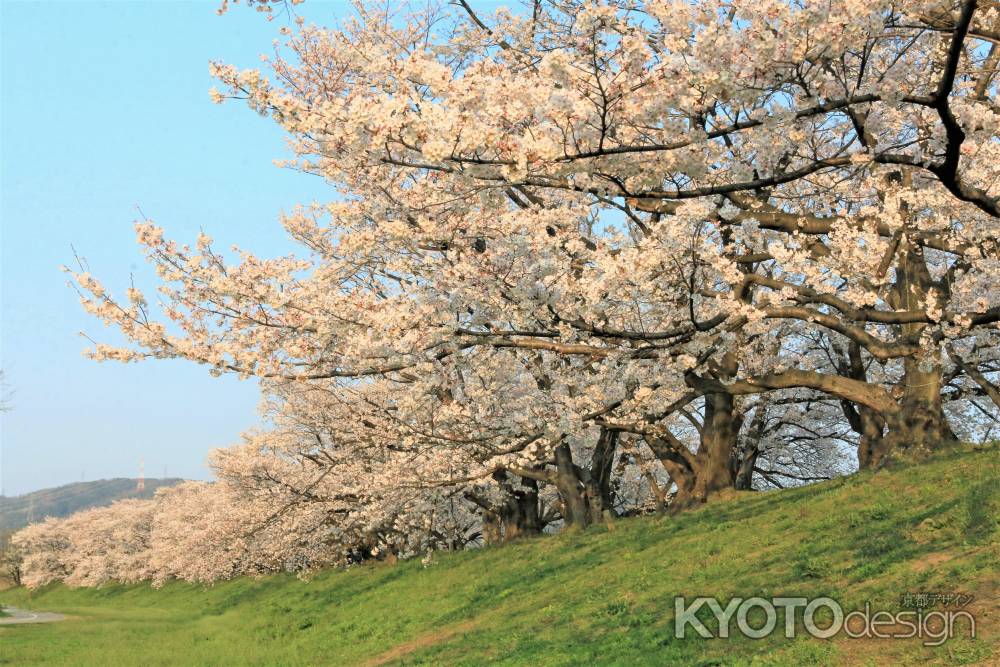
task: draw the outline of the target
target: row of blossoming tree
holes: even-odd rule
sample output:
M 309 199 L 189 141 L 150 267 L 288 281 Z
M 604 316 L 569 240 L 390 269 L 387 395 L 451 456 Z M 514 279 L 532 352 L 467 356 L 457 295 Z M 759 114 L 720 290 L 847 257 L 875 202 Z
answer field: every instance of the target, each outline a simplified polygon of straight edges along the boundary
M 1000 58 L 1000 4 L 993 0 L 537 0 L 518 12 L 485 16 L 460 0 L 452 6 L 404 16 L 357 7 L 356 17 L 331 30 L 296 23 L 265 73 L 215 64 L 216 100 L 241 99 L 285 128 L 295 155 L 286 166 L 323 177 L 337 191 L 333 203 L 298 207 L 282 224 L 304 249 L 299 257 L 226 259 L 204 235 L 192 247 L 170 240 L 148 219 L 137 224 L 138 240 L 161 280 L 157 304 L 135 288 L 119 299 L 84 269 L 71 272 L 86 309 L 127 337 L 126 346 L 95 345 L 96 359 L 182 358 L 261 381 L 269 427 L 212 456 L 219 481 L 162 491 L 153 501 L 124 503 L 28 528 L 19 537 L 28 583 L 181 578 L 200 580 L 498 542 L 560 526 L 584 526 L 611 516 L 684 509 L 724 490 L 773 488 L 822 479 L 956 441 L 989 438 L 1000 415 L 999 338 L 1000 107 L 995 80 Z

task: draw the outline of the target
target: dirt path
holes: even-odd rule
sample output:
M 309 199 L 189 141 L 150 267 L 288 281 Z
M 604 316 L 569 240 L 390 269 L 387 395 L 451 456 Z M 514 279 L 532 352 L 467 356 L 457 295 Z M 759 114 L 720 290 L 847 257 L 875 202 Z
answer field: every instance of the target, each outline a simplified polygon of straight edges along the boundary
M 376 667 L 405 658 L 409 654 L 421 649 L 446 641 L 459 633 L 467 632 L 473 629 L 478 621 L 470 620 L 459 624 L 443 628 L 437 631 L 425 634 L 413 640 L 399 645 L 375 657 L 364 663 L 365 667 Z
M 10 616 L 0 616 L 0 625 L 7 625 L 55 622 L 65 620 L 65 616 L 57 613 L 43 612 L 34 612 L 26 610 L 22 610 L 11 607 L 6 607 L 2 610 Z

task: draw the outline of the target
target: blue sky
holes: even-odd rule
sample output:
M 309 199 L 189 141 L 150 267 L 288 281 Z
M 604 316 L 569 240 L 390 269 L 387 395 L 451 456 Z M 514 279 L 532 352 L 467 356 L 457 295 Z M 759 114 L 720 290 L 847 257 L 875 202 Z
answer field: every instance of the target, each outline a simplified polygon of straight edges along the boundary
M 217 2 L 20 3 L 0 0 L 2 103 L 0 119 L 0 266 L 2 270 L 2 318 L 0 360 L 14 392 L 11 411 L 2 416 L 3 492 L 10 495 L 77 480 L 136 475 L 140 458 L 145 460 L 147 476 L 208 477 L 204 462 L 208 449 L 230 443 L 256 422 L 257 385 L 230 377 L 211 378 L 204 368 L 180 360 L 127 365 L 91 362 L 80 355 L 88 343 L 76 334 L 82 330 L 99 340 L 115 340 L 112 333 L 83 313 L 59 266 L 73 263 L 72 246 L 89 261 L 92 273 L 120 292 L 133 272 L 140 288 L 154 284 L 134 241 L 136 206 L 178 240 L 193 241 L 201 227 L 223 248 L 233 243 L 265 255 L 285 254 L 294 248 L 276 220 L 281 209 L 331 196 L 321 180 L 274 167 L 271 160 L 287 155 L 280 129 L 237 102 L 218 106 L 209 101 L 208 60 L 217 59 L 243 66 L 256 66 L 282 24 L 240 7 L 219 18 L 214 12 Z M 301 8 L 308 19 L 327 24 L 350 9 L 345 2 L 311 2 Z

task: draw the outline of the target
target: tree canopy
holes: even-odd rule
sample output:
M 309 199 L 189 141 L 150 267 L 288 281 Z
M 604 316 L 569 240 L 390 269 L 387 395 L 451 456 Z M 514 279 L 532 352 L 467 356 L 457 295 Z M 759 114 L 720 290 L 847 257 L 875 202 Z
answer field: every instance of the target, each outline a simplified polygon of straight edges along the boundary
M 204 234 L 191 247 L 171 240 L 149 219 L 137 223 L 138 242 L 161 279 L 157 303 L 135 288 L 118 298 L 82 268 L 70 272 L 85 308 L 128 338 L 125 346 L 95 345 L 95 359 L 182 358 L 262 381 L 268 427 L 214 456 L 220 482 L 158 495 L 164 523 L 217 540 L 224 530 L 177 518 L 190 493 L 242 512 L 226 518 L 258 565 L 281 568 L 487 543 L 632 513 L 681 510 L 727 488 L 752 489 L 806 483 L 963 439 L 989 438 L 1000 411 L 997 347 L 1000 195 L 1000 113 L 995 75 L 1000 57 L 1000 6 L 996 1 L 776 0 L 541 0 L 487 17 L 461 1 L 410 15 L 357 7 L 355 18 L 329 29 L 297 21 L 263 71 L 213 63 L 215 101 L 241 100 L 285 129 L 295 156 L 283 165 L 324 178 L 332 187 L 331 202 L 302 205 L 281 221 L 303 250 L 297 257 L 263 258 L 241 251 L 235 263 Z

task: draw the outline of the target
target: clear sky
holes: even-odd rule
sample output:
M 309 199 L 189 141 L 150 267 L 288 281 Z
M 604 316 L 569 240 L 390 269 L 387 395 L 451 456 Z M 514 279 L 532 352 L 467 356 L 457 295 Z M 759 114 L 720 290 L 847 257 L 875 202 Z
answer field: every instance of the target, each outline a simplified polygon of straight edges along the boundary
M 2 416 L 3 490 L 8 496 L 77 480 L 136 475 L 140 458 L 145 460 L 147 476 L 208 477 L 204 456 L 210 448 L 231 443 L 256 422 L 257 385 L 230 377 L 211 378 L 204 367 L 178 361 L 126 365 L 90 362 L 79 354 L 88 344 L 76 332 L 114 342 L 112 333 L 83 313 L 59 266 L 73 263 L 72 244 L 107 286 L 120 292 L 133 272 L 140 288 L 154 284 L 134 241 L 136 206 L 179 241 L 193 241 L 201 227 L 223 248 L 235 243 L 264 255 L 286 254 L 293 248 L 277 220 L 280 210 L 331 195 L 321 180 L 274 167 L 271 160 L 287 155 L 280 130 L 239 103 L 216 106 L 209 101 L 208 60 L 217 59 L 248 67 L 256 66 L 284 21 L 271 21 L 239 6 L 222 17 L 216 15 L 217 0 L 196 2 L 30 3 L 0 1 L 2 80 L 0 151 L 2 303 L 2 367 L 14 392 L 11 411 Z M 326 24 L 350 10 L 346 2 L 309 1 L 301 9 L 307 19 Z

